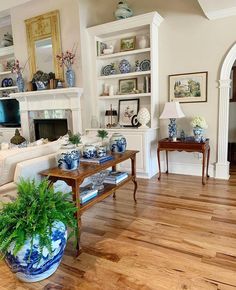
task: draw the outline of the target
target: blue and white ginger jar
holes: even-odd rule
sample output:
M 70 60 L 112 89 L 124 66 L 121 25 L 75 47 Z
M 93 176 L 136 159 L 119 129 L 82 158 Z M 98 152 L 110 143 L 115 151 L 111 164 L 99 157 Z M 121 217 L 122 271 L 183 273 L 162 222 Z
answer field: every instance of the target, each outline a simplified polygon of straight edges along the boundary
M 58 160 L 58 166 L 60 169 L 67 170 L 75 170 L 78 168 L 79 164 L 79 162 L 80 154 L 78 150 L 74 150 L 70 151 L 63 153 L 60 154 Z
M 21 249 L 17 252 L 16 256 L 13 255 L 14 241 L 9 247 L 5 259 L 12 272 L 16 274 L 17 278 L 25 282 L 36 282 L 45 279 L 51 275 L 55 272 L 60 263 L 66 246 L 67 238 L 67 231 L 65 225 L 59 221 L 55 221 L 53 224 L 51 236 L 52 246 L 52 253 L 50 254 L 47 248 L 43 246 L 42 255 L 40 253 L 39 236 L 37 235 L 33 238 L 32 253 L 31 250 L 31 239 L 27 239 L 25 243 Z
M 206 141 L 206 138 L 204 137 L 203 136 L 204 129 L 198 126 L 194 127 L 193 128 L 193 132 L 195 141 L 199 143 L 202 142 Z
M 131 72 L 131 66 L 128 60 L 124 59 L 120 61 L 119 65 L 119 69 L 122 74 L 124 73 L 128 73 Z
M 110 139 L 110 148 L 111 152 L 118 153 L 122 153 L 126 151 L 126 147 L 127 143 L 125 138 L 122 134 L 118 133 L 113 133 L 113 134 Z
M 117 6 L 117 10 L 115 11 L 115 15 L 116 19 L 124 19 L 132 16 L 133 15 L 133 11 L 130 9 L 125 1 L 119 1 L 118 5 Z
M 84 146 L 83 151 L 83 157 L 88 159 L 95 158 L 97 155 L 96 147 L 95 146 L 91 144 L 88 144 Z

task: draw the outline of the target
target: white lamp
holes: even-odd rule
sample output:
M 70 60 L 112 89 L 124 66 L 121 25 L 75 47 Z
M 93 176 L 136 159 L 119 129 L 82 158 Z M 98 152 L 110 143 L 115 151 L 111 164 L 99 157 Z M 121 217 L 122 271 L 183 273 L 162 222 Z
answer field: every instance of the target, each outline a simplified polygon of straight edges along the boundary
M 172 141 L 176 139 L 177 134 L 176 119 L 179 118 L 185 117 L 184 113 L 183 113 L 181 108 L 179 102 L 167 102 L 164 107 L 164 109 L 160 117 L 160 119 L 170 119 L 170 122 L 168 126 L 169 138 Z

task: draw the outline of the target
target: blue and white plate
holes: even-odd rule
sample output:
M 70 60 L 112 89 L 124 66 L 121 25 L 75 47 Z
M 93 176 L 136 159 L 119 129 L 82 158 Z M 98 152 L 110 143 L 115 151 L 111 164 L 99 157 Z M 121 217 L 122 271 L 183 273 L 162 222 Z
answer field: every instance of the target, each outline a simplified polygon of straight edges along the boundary
M 143 71 L 149 71 L 151 68 L 151 64 L 150 60 L 146 59 L 146 60 L 141 61 L 139 66 L 142 72 Z
M 104 66 L 101 71 L 101 75 L 106 76 L 110 75 L 115 74 L 115 71 L 113 65 L 109 64 L 109 65 Z
M 4 87 L 8 87 L 8 78 L 4 78 L 2 81 L 1 86 Z
M 12 78 L 8 78 L 8 82 L 7 83 L 9 87 L 12 86 L 13 86 L 13 79 Z

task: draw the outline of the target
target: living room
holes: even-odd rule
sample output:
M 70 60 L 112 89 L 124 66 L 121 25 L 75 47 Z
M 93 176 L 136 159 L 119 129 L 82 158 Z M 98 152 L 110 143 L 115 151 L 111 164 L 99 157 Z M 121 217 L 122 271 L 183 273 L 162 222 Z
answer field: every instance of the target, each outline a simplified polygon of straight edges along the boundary
M 106 197 L 83 212 L 80 239 L 81 251 L 78 257 L 74 242 L 68 241 L 62 261 L 55 273 L 42 281 L 33 283 L 21 282 L 9 269 L 4 260 L 0 262 L 1 275 L 0 289 L 208 289 L 236 289 L 235 269 L 236 265 L 235 222 L 236 218 L 234 189 L 235 177 L 228 161 L 228 143 L 232 142 L 230 133 L 235 131 L 232 95 L 231 88 L 232 68 L 236 59 L 235 37 L 233 28 L 235 24 L 235 3 L 226 0 L 221 4 L 213 0 L 142 1 L 92 0 L 11 0 L 0 4 L 0 39 L 8 32 L 13 36 L 14 52 L 10 57 L 18 60 L 23 68 L 24 92 L 19 91 L 17 87 L 1 97 L 3 103 L 6 98 L 18 100 L 21 124 L 17 127 L 28 144 L 39 145 L 16 149 L 0 150 L 1 163 L 0 192 L 1 201 L 14 201 L 17 184 L 22 176 L 27 177 L 38 176 L 39 172 L 55 166 L 55 155 L 62 145 L 59 141 L 37 144 L 34 119 L 41 123 L 45 119 L 65 119 L 69 130 L 81 134 L 83 145 L 100 142 L 98 130 L 107 130 L 109 138 L 118 133 L 126 138 L 127 148 L 119 168 L 123 171 L 131 173 L 129 181 Z M 57 82 L 51 89 L 33 90 L 31 82 L 37 66 L 33 63 L 37 57 L 31 53 L 27 24 L 55 11 L 57 15 L 54 33 L 57 51 L 53 56 Z M 201 86 L 201 96 L 179 98 L 171 94 L 172 81 L 183 89 L 186 80 L 198 79 Z M 193 121 L 200 116 L 205 122 L 205 129 L 197 148 L 176 147 L 175 138 L 193 141 Z M 161 118 L 165 107 L 172 101 L 179 101 L 182 114 L 176 117 L 177 135 L 170 136 L 169 117 Z M 72 66 L 75 76 L 73 86 L 68 85 L 65 64 L 62 72 L 56 55 L 70 50 L 75 54 Z M 9 144 L 16 129 L 0 126 L 2 149 Z M 136 112 L 133 120 L 121 119 L 126 101 Z M 147 109 L 148 121 L 141 126 L 142 119 L 138 113 L 143 109 Z M 1 81 L 11 78 L 16 82 L 16 75 L 7 76 L 0 66 Z M 160 141 L 169 135 L 171 147 L 167 149 Z M 170 151 L 168 160 L 161 150 Z M 110 164 L 115 167 L 120 160 L 112 160 Z M 133 86 L 131 91 L 127 91 L 128 86 Z M 158 160 L 157 147 L 160 151 Z M 125 160 L 131 159 L 131 164 Z

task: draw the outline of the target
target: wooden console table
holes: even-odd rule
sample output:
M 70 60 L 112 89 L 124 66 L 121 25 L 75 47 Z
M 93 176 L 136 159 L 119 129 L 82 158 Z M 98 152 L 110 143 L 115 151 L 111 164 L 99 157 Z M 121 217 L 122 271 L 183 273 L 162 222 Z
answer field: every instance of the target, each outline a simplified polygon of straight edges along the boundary
M 68 185 L 72 187 L 73 200 L 77 207 L 77 212 L 76 216 L 79 230 L 81 227 L 81 216 L 83 212 L 84 212 L 98 202 L 101 201 L 113 193 L 113 197 L 115 197 L 115 191 L 126 183 L 131 180 L 134 184 L 134 188 L 133 197 L 136 203 L 137 180 L 136 182 L 136 154 L 140 151 L 128 150 L 123 153 L 116 153 L 112 154 L 114 159 L 106 162 L 102 164 L 86 163 L 81 162 L 79 167 L 77 170 L 69 171 L 65 171 L 57 167 L 40 172 L 41 176 L 47 176 L 51 182 L 56 182 L 57 180 L 61 180 L 65 181 Z M 94 174 L 106 169 L 110 167 L 114 170 L 116 170 L 116 165 L 128 159 L 132 160 L 131 161 L 131 173 L 126 179 L 122 181 L 118 184 L 104 184 L 104 190 L 95 197 L 82 205 L 80 203 L 80 186 L 84 180 L 86 178 Z M 80 237 L 80 229 L 77 244 L 78 252 L 79 254 L 80 249 L 79 245 Z
M 206 177 L 206 179 L 209 178 L 208 171 L 210 155 L 210 150 L 209 139 L 208 139 L 204 142 L 199 142 L 201 143 L 196 142 L 182 141 L 179 140 L 175 141 L 171 141 L 167 138 L 158 141 L 157 155 L 158 159 L 159 173 L 158 180 L 162 179 L 161 178 L 160 154 L 160 151 L 166 151 L 166 157 L 167 169 L 166 173 L 168 174 L 168 151 L 179 151 L 194 152 L 198 152 L 203 154 L 202 167 L 202 184 L 205 185 L 205 168 L 206 154 L 207 156 Z

